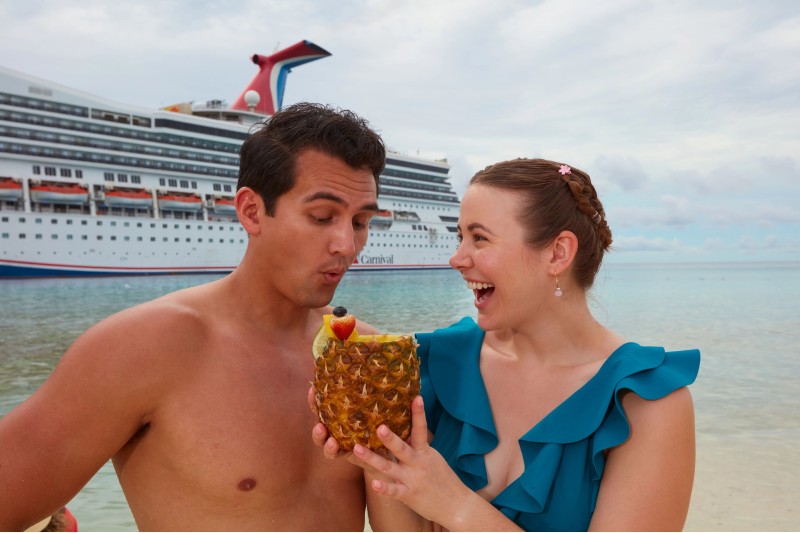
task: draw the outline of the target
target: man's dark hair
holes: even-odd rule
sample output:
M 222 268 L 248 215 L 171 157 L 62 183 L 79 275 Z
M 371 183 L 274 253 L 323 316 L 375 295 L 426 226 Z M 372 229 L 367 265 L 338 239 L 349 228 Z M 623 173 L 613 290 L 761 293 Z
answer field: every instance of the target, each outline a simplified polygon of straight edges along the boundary
M 314 149 L 341 160 L 354 169 L 368 168 L 373 174 L 378 188 L 379 177 L 384 168 L 386 155 L 382 138 L 369 127 L 367 121 L 350 111 L 312 103 L 298 103 L 280 110 L 268 120 L 266 124 L 246 139 L 240 150 L 240 167 L 237 189 L 247 186 L 257 192 L 264 201 L 267 214 L 274 217 L 277 199 L 293 187 L 296 179 L 295 168 L 298 154 L 307 149 Z

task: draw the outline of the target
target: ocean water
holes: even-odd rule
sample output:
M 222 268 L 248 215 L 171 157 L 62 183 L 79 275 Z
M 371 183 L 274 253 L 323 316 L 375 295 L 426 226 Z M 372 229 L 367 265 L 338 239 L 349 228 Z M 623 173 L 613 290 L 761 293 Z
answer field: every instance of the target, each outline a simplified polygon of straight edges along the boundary
M 700 348 L 702 355 L 700 374 L 692 389 L 696 407 L 698 443 L 698 465 L 693 502 L 686 528 L 695 530 L 800 529 L 795 502 L 800 501 L 800 454 L 796 445 L 800 434 L 800 263 L 766 263 L 756 264 L 605 265 L 591 294 L 591 305 L 598 320 L 639 344 L 664 345 L 667 349 Z M 85 329 L 114 312 L 175 290 L 211 281 L 219 276 L 163 276 L 107 278 L 18 280 L 0 280 L 0 417 L 30 395 L 45 379 L 68 345 Z M 395 273 L 350 273 L 342 283 L 332 303 L 342 305 L 379 328 L 396 331 L 425 331 L 449 325 L 465 315 L 475 316 L 471 294 L 457 273 L 449 271 Z M 136 527 L 109 462 L 69 504 L 83 531 L 134 531 Z M 746 499 L 750 507 L 738 504 L 736 498 Z

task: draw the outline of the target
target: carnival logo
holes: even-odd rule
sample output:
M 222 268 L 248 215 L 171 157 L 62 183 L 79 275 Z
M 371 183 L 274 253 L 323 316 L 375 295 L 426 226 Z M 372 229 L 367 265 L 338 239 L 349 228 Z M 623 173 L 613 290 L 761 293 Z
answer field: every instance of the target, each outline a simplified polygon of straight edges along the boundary
M 374 256 L 363 254 L 358 257 L 358 263 L 363 264 L 394 264 L 394 255 L 376 255 Z

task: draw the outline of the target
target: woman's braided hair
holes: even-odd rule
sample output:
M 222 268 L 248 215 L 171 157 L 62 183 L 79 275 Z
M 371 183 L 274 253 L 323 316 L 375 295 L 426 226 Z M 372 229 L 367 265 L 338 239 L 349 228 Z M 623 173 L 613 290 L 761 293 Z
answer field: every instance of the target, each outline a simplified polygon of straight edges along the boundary
M 588 175 L 583 171 L 552 161 L 541 159 L 526 159 L 522 158 L 498 163 L 487 167 L 472 178 L 469 184 L 480 184 L 518 192 L 523 195 L 523 206 L 519 214 L 520 221 L 528 230 L 527 243 L 536 248 L 547 246 L 565 229 L 574 233 L 578 241 L 578 250 L 574 261 L 573 274 L 577 285 L 587 290 L 591 287 L 601 264 L 604 253 L 612 243 L 611 231 L 606 220 L 605 212 Z

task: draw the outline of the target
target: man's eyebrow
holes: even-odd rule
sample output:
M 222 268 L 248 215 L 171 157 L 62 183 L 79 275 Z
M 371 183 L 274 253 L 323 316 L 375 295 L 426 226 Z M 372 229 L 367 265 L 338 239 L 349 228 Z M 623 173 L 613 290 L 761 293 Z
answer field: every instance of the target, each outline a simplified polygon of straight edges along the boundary
M 312 193 L 301 200 L 305 203 L 310 203 L 316 200 L 328 200 L 343 206 L 348 206 L 348 202 L 336 195 L 328 192 L 320 191 L 321 192 Z M 380 209 L 377 203 L 373 202 L 362 206 L 360 210 L 363 211 L 379 211 Z
M 329 200 L 341 205 L 346 206 L 347 202 L 342 198 L 334 194 L 328 192 L 324 192 L 320 191 L 320 192 L 313 193 L 303 198 L 303 203 L 310 203 L 316 200 L 320 199 Z

